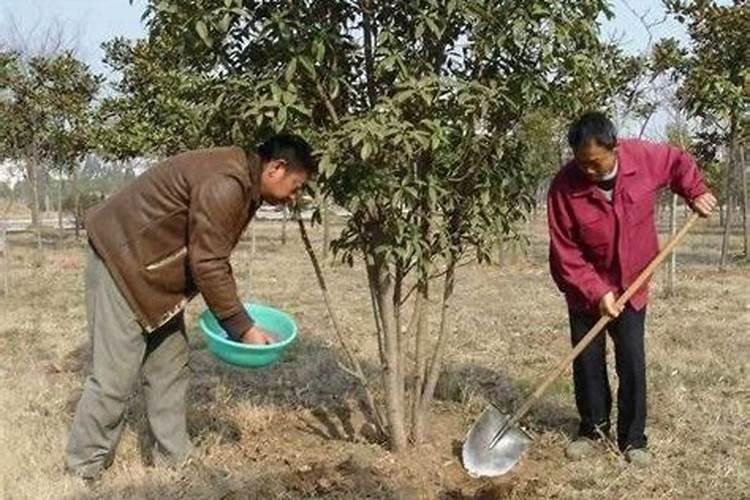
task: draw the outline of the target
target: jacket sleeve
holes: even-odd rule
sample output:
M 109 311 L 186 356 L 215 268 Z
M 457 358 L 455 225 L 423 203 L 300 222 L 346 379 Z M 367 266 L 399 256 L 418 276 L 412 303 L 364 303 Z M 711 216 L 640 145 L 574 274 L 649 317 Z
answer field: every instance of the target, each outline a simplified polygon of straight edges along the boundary
M 576 292 L 587 301 L 592 308 L 596 306 L 604 295 L 610 291 L 610 287 L 599 277 L 591 263 L 586 260 L 573 231 L 573 223 L 562 198 L 553 188 L 548 195 L 548 225 L 550 241 L 549 261 L 551 274 L 559 289 L 564 293 Z
M 646 149 L 647 160 L 659 187 L 669 186 L 672 191 L 690 202 L 708 191 L 702 174 L 694 158 L 690 153 L 668 144 L 647 144 Z
M 237 236 L 227 229 L 237 227 L 237 220 L 241 218 L 245 195 L 241 183 L 229 176 L 216 176 L 205 180 L 193 188 L 191 196 L 188 231 L 188 251 L 190 267 L 194 281 L 208 306 L 218 319 L 231 338 L 236 340 L 253 325 L 253 320 L 246 312 L 242 303 L 238 296 L 236 283 L 232 273 L 230 257 Z

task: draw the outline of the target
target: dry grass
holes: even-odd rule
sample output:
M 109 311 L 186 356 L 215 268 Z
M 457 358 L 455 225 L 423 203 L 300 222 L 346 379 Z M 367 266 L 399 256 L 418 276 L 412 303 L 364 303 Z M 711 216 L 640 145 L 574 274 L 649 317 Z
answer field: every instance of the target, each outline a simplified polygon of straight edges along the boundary
M 301 326 L 301 339 L 284 362 L 265 370 L 243 371 L 222 365 L 208 354 L 193 319 L 203 306 L 197 300 L 189 309 L 193 378 L 189 424 L 201 458 L 184 470 L 151 468 L 145 460 L 143 401 L 136 394 L 128 414 L 128 425 L 114 465 L 94 490 L 63 474 L 62 453 L 87 360 L 82 274 L 83 244 L 68 240 L 65 250 L 46 250 L 41 267 L 31 255 L 32 242 L 17 236 L 12 242 L 12 292 L 0 305 L 0 499 L 151 498 L 350 498 L 455 499 L 478 498 L 750 498 L 750 387 L 747 360 L 750 353 L 750 267 L 737 264 L 724 273 L 717 273 L 719 231 L 715 226 L 701 225 L 683 249 L 676 296 L 665 300 L 657 278 L 648 320 L 649 435 L 656 462 L 647 470 L 634 469 L 607 451 L 584 463 L 567 463 L 561 451 L 577 425 L 569 374 L 559 380 L 526 420 L 538 437 L 531 451 L 509 476 L 493 481 L 475 481 L 463 474 L 457 454 L 464 433 L 490 397 L 508 406 L 522 397 L 569 347 L 565 306 L 547 274 L 545 230 L 538 222 L 532 228 L 530 254 L 504 266 L 469 266 L 460 273 L 453 319 L 454 337 L 438 393 L 429 443 L 396 458 L 359 432 L 364 422 L 353 381 L 336 368 L 338 350 L 309 265 L 295 233 L 285 247 L 278 246 L 279 226 L 269 223 L 258 223 L 258 253 L 248 297 L 289 310 Z M 327 273 L 342 322 L 371 374 L 376 374 L 372 320 L 362 269 L 329 264 Z M 241 243 L 234 265 L 244 289 L 247 281 L 248 243 Z

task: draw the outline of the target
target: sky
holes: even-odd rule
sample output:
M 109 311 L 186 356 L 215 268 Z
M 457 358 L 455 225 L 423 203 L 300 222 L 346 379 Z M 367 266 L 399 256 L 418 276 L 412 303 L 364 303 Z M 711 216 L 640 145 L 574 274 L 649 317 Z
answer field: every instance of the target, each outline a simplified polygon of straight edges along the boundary
M 644 22 L 648 25 L 654 25 L 649 28 L 653 36 L 654 41 L 666 37 L 673 37 L 683 42 L 687 41 L 687 36 L 684 27 L 671 17 L 666 15 L 661 0 L 610 0 L 615 16 L 612 20 L 603 23 L 603 31 L 606 37 L 616 40 L 629 52 L 636 53 L 646 48 L 649 41 L 649 34 Z
M 117 36 L 133 38 L 141 36 L 146 32 L 140 18 L 146 0 L 134 0 L 133 5 L 127 0 L 0 0 L 0 26 L 5 31 L 11 16 L 27 35 L 32 32 L 35 25 L 47 25 L 51 22 L 61 22 L 71 37 L 77 39 L 76 47 L 80 57 L 87 61 L 96 72 L 107 73 L 107 68 L 101 61 L 103 53 L 100 47 L 101 43 Z M 615 14 L 615 19 L 602 23 L 605 35 L 619 40 L 628 51 L 637 52 L 648 44 L 648 34 L 638 16 L 648 13 L 645 19 L 649 22 L 659 21 L 665 16 L 661 0 L 610 0 Z M 684 39 L 684 30 L 676 21 L 669 19 L 652 30 L 656 38 L 664 36 L 676 36 Z
M 102 60 L 103 54 L 101 43 L 117 36 L 136 38 L 145 35 L 145 29 L 140 18 L 146 0 L 134 0 L 133 5 L 127 0 L 0 0 L 0 40 L 7 37 L 38 38 L 43 28 L 54 23 L 62 24 L 79 57 L 88 63 L 93 71 L 112 78 L 111 72 Z M 603 32 L 606 38 L 617 40 L 629 53 L 638 53 L 647 47 L 649 36 L 638 15 L 646 14 L 648 24 L 660 20 L 665 16 L 661 0 L 610 0 L 615 14 L 614 19 L 603 22 Z M 675 20 L 669 20 L 652 28 L 655 39 L 666 36 L 672 36 L 685 40 L 684 30 Z M 653 121 L 646 134 L 652 136 L 660 136 L 667 118 L 662 112 Z M 15 34 L 8 27 L 12 25 L 19 27 Z
M 108 75 L 109 70 L 102 60 L 104 54 L 100 46 L 102 42 L 121 36 L 136 38 L 145 35 L 145 29 L 140 19 L 144 4 L 144 0 L 135 0 L 132 6 L 128 0 L 0 0 L 0 39 L 11 35 L 7 27 L 13 23 L 20 28 L 23 37 L 30 38 L 38 37 L 45 27 L 58 23 L 62 24 L 67 35 L 80 58 L 88 63 L 94 72 Z

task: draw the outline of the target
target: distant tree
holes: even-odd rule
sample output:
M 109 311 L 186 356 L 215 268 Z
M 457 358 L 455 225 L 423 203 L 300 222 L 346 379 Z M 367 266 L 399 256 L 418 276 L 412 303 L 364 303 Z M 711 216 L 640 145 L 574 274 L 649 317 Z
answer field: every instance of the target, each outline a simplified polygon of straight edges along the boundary
M 62 175 L 68 175 L 72 173 L 77 163 L 92 147 L 92 122 L 90 114 L 93 100 L 98 90 L 101 80 L 70 52 L 48 56 L 36 56 L 26 60 L 13 52 L 0 53 L 0 94 L 4 96 L 0 104 L 0 159 L 18 161 L 24 164 L 26 177 L 32 193 L 32 226 L 40 226 L 40 202 L 38 177 L 46 175 L 45 167 Z
M 701 120 L 703 145 L 699 146 L 705 158 L 717 158 L 717 152 L 721 148 L 726 151 L 724 165 L 724 188 L 722 193 L 725 207 L 724 229 L 720 266 L 724 267 L 727 261 L 733 209 L 739 197 L 743 207 L 743 213 L 747 214 L 747 183 L 736 182 L 741 171 L 739 167 L 740 145 L 748 136 L 748 106 L 750 98 L 750 38 L 747 33 L 750 22 L 750 3 L 742 0 L 735 0 L 729 3 L 706 0 L 664 0 L 665 5 L 678 21 L 686 26 L 690 40 L 690 49 L 684 48 L 675 39 L 668 39 L 659 43 L 655 52 L 657 66 L 672 73 L 674 80 L 680 83 L 678 94 L 685 109 L 692 116 Z M 745 232 L 747 241 L 748 222 L 745 216 Z

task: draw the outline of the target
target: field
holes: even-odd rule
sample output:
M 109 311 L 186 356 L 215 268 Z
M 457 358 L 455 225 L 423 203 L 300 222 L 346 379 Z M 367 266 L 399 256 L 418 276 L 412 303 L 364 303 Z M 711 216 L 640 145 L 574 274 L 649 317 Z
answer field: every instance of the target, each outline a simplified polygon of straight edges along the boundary
M 194 317 L 204 308 L 199 299 L 189 306 L 189 334 L 192 347 L 189 427 L 199 451 L 198 460 L 177 471 L 153 467 L 143 458 L 148 447 L 142 399 L 135 393 L 127 416 L 128 424 L 114 464 L 93 488 L 63 473 L 63 450 L 88 360 L 83 297 L 84 242 L 68 238 L 61 249 L 52 236 L 41 257 L 35 254 L 32 235 L 13 235 L 10 242 L 12 271 L 10 295 L 0 300 L 0 499 L 232 499 L 309 498 L 378 499 L 613 498 L 750 499 L 750 267 L 736 262 L 721 274 L 717 269 L 720 235 L 717 220 L 700 223 L 680 250 L 676 293 L 668 299 L 663 295 L 663 272 L 656 276 L 648 318 L 649 440 L 656 461 L 646 470 L 635 469 L 610 448 L 583 462 L 569 463 L 562 454 L 577 425 L 569 373 L 559 379 L 524 423 L 537 435 L 531 451 L 509 475 L 492 481 L 471 479 L 462 470 L 459 451 L 463 435 L 491 398 L 510 408 L 569 348 L 565 306 L 548 275 L 543 216 L 529 226 L 530 246 L 526 254 L 507 259 L 503 266 L 468 266 L 460 271 L 452 317 L 452 338 L 426 445 L 396 457 L 361 431 L 364 420 L 358 404 L 360 393 L 351 378 L 337 367 L 340 352 L 310 266 L 297 234 L 291 231 L 287 245 L 279 245 L 279 224 L 257 222 L 257 254 L 248 288 L 249 241 L 243 241 L 235 254 L 235 269 L 246 297 L 281 307 L 295 315 L 301 328 L 300 340 L 281 364 L 263 370 L 245 371 L 222 365 L 207 352 Z M 373 378 L 377 372 L 372 320 L 363 269 L 328 263 L 325 269 L 337 311 L 352 342 Z M 313 231 L 319 248 L 321 233 Z

